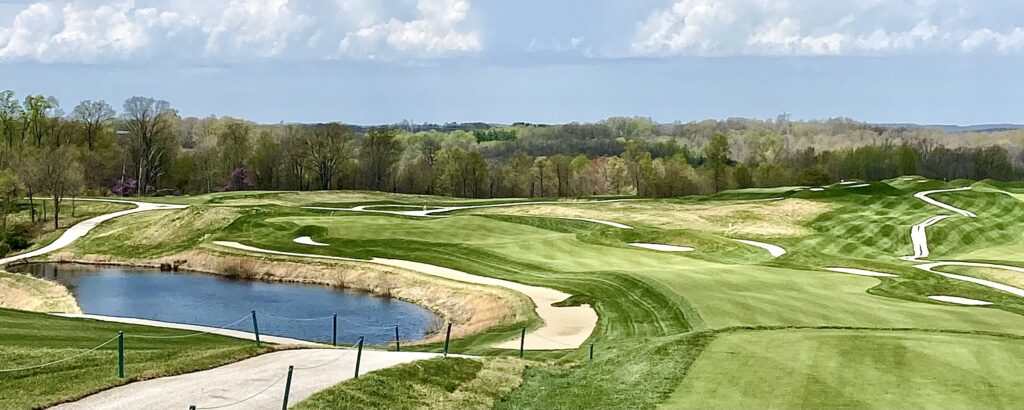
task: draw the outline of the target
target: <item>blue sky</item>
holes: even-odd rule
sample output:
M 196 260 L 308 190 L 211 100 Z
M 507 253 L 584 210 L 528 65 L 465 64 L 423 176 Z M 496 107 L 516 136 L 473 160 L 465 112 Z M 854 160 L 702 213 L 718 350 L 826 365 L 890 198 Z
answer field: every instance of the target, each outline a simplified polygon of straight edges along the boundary
M 105 99 L 117 108 L 127 96 L 143 95 L 166 99 L 186 115 L 232 115 L 267 122 L 341 121 L 362 124 L 413 121 L 563 122 L 599 120 L 612 115 L 641 115 L 665 122 L 737 116 L 768 118 L 785 111 L 803 119 L 847 116 L 866 121 L 969 124 L 1024 121 L 1024 1 L 902 0 L 617 0 L 314 0 L 0 1 L 0 88 L 55 96 L 68 108 L 83 99 Z

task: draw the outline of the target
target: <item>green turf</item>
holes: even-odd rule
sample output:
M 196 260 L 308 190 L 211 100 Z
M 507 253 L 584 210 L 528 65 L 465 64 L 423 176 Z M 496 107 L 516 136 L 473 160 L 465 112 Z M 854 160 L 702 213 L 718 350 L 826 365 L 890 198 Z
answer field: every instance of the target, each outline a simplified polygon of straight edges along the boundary
M 173 336 L 191 333 L 186 331 L 60 317 L 43 314 L 5 309 L 0 309 L 0 370 L 33 366 L 80 354 L 117 336 L 118 331 L 125 331 L 125 380 L 117 376 L 117 340 L 95 351 L 61 363 L 34 369 L 0 373 L 0 409 L 40 408 L 79 398 L 94 392 L 129 382 L 163 376 L 184 373 L 217 366 L 267 351 L 266 347 L 258 348 L 250 341 L 210 335 L 168 339 L 148 339 L 136 338 L 131 335 Z
M 705 349 L 680 387 L 662 407 L 671 408 L 1017 408 L 1024 400 L 1024 380 L 1018 371 L 1024 363 L 1024 340 L 1019 338 L 915 332 L 840 330 L 782 330 L 778 331 L 747 331 L 721 335 Z
M 520 387 L 496 404 L 505 408 L 649 408 L 661 403 L 693 407 L 929 407 L 943 404 L 919 396 L 945 391 L 963 393 L 963 380 L 929 375 L 927 369 L 969 369 L 976 352 L 993 350 L 998 357 L 1018 355 L 1010 337 L 980 336 L 969 332 L 1024 335 L 1024 303 L 998 291 L 921 271 L 897 257 L 911 254 L 910 228 L 932 216 L 948 212 L 912 197 L 917 191 L 964 186 L 966 182 L 894 180 L 859 188 L 836 185 L 819 192 L 789 188 L 732 191 L 712 196 L 663 201 L 674 206 L 792 197 L 828 204 L 828 211 L 805 222 L 806 236 L 763 239 L 790 250 L 781 259 L 723 236 L 694 229 L 670 229 L 642 224 L 629 231 L 587 222 L 531 216 L 454 214 L 442 219 L 300 209 L 305 204 L 422 206 L 472 202 L 463 200 L 361 192 L 270 193 L 222 194 L 175 199 L 199 206 L 158 216 L 132 216 L 109 223 L 71 249 L 76 253 L 126 257 L 163 256 L 199 247 L 229 253 L 210 244 L 214 240 L 229 240 L 275 250 L 359 258 L 386 257 L 429 263 L 477 274 L 559 289 L 574 295 L 570 303 L 590 303 L 599 313 L 598 327 L 588 341 L 596 343 L 597 359 L 590 364 L 584 347 L 560 352 L 530 352 L 531 364 Z M 978 213 L 979 218 L 952 217 L 927 229 L 933 258 L 1003 257 L 1023 246 L 1024 202 L 1012 195 L 1024 192 L 1017 186 L 984 183 L 976 191 L 936 194 L 932 198 Z M 319 407 L 341 406 L 349 401 L 371 407 L 383 405 L 358 395 L 406 395 L 394 402 L 422 407 L 424 398 L 450 397 L 450 387 L 432 378 L 435 372 L 460 372 L 433 363 L 423 372 L 382 373 L 380 383 L 342 384 L 338 394 L 317 401 Z M 518 326 L 537 327 L 535 319 L 501 326 L 452 343 L 453 352 L 492 356 L 513 354 L 487 347 L 494 341 L 518 336 Z M 978 377 L 988 394 L 1016 387 L 1023 381 L 994 363 L 993 378 Z M 992 307 L 972 308 L 935 302 L 926 297 L 937 293 L 995 301 Z M 897 402 L 876 379 L 890 380 L 905 377 L 916 398 Z M 824 266 L 858 267 L 897 274 L 895 279 L 870 278 L 823 271 Z M 693 253 L 665 253 L 628 246 L 629 241 L 695 246 Z M 141 235 L 151 225 L 177 226 L 176 235 Z M 303 234 L 331 246 L 315 247 L 291 242 Z M 772 328 L 802 326 L 801 330 L 741 331 L 736 328 Z M 1001 407 L 1005 402 L 979 401 L 983 407 Z M 590 212 L 613 204 L 588 204 Z M 410 348 L 437 351 L 439 344 Z M 777 381 L 771 377 L 773 369 L 784 369 Z M 742 363 L 713 361 L 730 357 Z M 948 352 L 961 344 L 964 352 Z
M 374 372 L 321 391 L 291 408 L 304 410 L 348 408 L 371 409 L 415 409 L 432 408 L 455 409 L 488 408 L 518 385 L 521 380 L 522 366 L 516 359 L 492 359 L 478 360 L 463 358 L 438 358 L 404 364 Z

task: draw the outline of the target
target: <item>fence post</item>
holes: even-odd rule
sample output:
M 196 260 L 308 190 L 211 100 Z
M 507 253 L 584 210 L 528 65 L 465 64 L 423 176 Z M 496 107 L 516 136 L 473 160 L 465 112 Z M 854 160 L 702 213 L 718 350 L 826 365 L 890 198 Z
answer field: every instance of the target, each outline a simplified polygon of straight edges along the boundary
M 395 337 L 396 351 L 400 352 L 400 345 L 399 328 L 397 324 L 395 327 Z
M 361 336 L 358 342 L 357 355 L 355 367 L 355 371 L 354 378 L 358 379 L 359 375 L 359 371 L 361 360 L 361 354 L 363 346 L 364 338 L 365 337 Z
M 524 356 L 525 340 L 526 327 L 525 326 L 521 328 L 521 341 L 520 345 L 519 358 L 523 358 Z
M 258 348 L 261 346 L 259 330 L 257 321 L 256 312 L 255 310 L 252 310 L 251 313 L 253 325 L 253 329 L 255 336 L 255 340 Z
M 125 377 L 124 362 L 124 332 L 119 330 L 118 341 L 118 375 L 121 379 Z
M 337 313 L 333 314 L 333 324 L 332 341 L 332 345 L 336 347 L 337 345 Z
M 593 361 L 594 353 L 594 344 L 592 341 L 589 345 L 589 360 L 592 361 Z
M 452 324 L 448 322 L 444 346 L 444 357 L 447 357 L 449 350 L 450 339 Z
M 282 407 L 282 410 L 287 410 L 288 406 L 289 397 L 291 381 L 292 381 L 293 366 L 289 365 L 288 370 Z

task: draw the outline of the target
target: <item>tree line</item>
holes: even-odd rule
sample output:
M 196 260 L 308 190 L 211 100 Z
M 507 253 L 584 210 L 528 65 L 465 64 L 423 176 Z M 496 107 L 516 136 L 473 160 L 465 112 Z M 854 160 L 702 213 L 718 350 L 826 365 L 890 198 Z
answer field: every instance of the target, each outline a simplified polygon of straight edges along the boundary
M 260 124 L 242 119 L 182 117 L 168 102 L 146 97 L 130 97 L 117 109 L 103 101 L 82 101 L 66 112 L 55 98 L 33 95 L 18 98 L 12 91 L 0 92 L 0 210 L 6 218 L 23 196 L 28 199 L 32 222 L 47 219 L 47 207 L 56 228 L 63 199 L 84 194 L 130 196 L 195 194 L 239 190 L 312 190 L 357 189 L 464 197 L 550 197 L 612 195 L 663 197 L 711 193 L 726 189 L 794 185 L 822 185 L 845 179 L 875 180 L 913 174 L 939 179 L 1017 179 L 1024 171 L 1024 132 L 1012 130 L 987 133 L 947 133 L 937 129 L 884 127 L 841 118 L 818 121 L 792 121 L 786 116 L 765 120 L 735 118 L 686 123 L 660 124 L 645 118 L 615 117 L 596 123 L 490 125 L 481 123 L 413 124 L 408 122 L 379 126 L 355 126 L 338 123 L 312 124 Z

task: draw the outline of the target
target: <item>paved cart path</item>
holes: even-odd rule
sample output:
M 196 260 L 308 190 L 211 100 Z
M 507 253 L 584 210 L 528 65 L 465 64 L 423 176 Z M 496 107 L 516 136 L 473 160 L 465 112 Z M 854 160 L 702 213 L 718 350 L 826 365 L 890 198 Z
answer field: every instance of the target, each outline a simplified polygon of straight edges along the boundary
M 300 349 L 273 352 L 208 370 L 132 383 L 100 392 L 78 401 L 56 406 L 55 409 L 97 409 L 120 410 L 151 409 L 188 409 L 190 405 L 196 405 L 198 409 L 209 408 L 250 409 L 277 409 L 282 407 L 288 365 L 294 366 L 288 404 L 295 404 L 317 392 L 353 377 L 357 352 L 353 349 Z M 440 356 L 435 353 L 407 352 L 394 352 L 363 350 L 360 364 L 360 375 L 399 364 Z
M 69 228 L 55 241 L 41 248 L 29 252 L 0 259 L 0 266 L 42 255 L 64 248 L 87 234 L 102 222 L 122 216 L 134 213 L 155 210 L 185 209 L 188 205 L 163 204 L 125 200 L 92 198 L 78 198 L 77 201 L 89 201 L 131 204 L 137 208 L 119 211 L 90 218 L 76 224 Z

